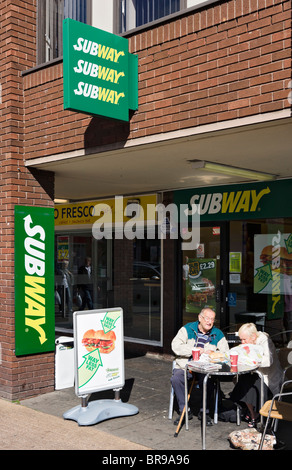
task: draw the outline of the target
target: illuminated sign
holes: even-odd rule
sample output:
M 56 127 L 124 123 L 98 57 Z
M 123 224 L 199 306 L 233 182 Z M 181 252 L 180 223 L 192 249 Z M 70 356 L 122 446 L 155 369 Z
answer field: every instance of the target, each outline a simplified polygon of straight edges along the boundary
M 92 224 L 101 218 L 104 223 L 108 222 L 119 223 L 121 222 L 126 223 L 132 217 L 128 208 L 133 205 L 140 209 L 135 218 L 136 221 L 152 221 L 155 223 L 156 218 L 155 209 L 157 202 L 157 195 L 144 195 L 146 196 L 126 197 L 117 197 L 113 199 L 90 201 L 81 203 L 61 204 L 55 206 L 55 225 L 60 226 L 81 225 Z
M 237 220 L 248 219 L 274 217 L 291 217 L 291 211 L 290 196 L 292 188 L 292 179 L 269 182 L 241 184 L 224 186 L 179 190 L 174 192 L 174 200 L 177 206 L 187 202 L 189 205 L 188 215 L 190 216 L 199 212 L 201 221 Z
M 138 56 L 128 52 L 128 39 L 106 32 L 68 18 L 63 21 L 63 66 L 64 88 L 64 108 L 92 115 L 98 115 L 124 121 L 129 121 L 129 110 L 138 110 Z

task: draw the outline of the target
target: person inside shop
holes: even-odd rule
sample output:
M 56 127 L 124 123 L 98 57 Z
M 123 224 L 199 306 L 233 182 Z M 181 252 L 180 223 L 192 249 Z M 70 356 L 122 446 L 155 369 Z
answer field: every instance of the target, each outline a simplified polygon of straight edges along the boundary
M 191 322 L 180 328 L 177 334 L 172 341 L 171 346 L 173 351 L 176 356 L 171 382 L 179 408 L 179 417 L 173 422 L 176 426 L 179 422 L 180 418 L 185 406 L 185 396 L 184 371 L 186 363 L 191 359 L 193 346 L 200 348 L 200 352 L 209 354 L 215 351 L 219 351 L 224 354 L 229 351 L 228 343 L 222 331 L 214 326 L 215 316 L 214 310 L 208 307 L 204 307 L 198 315 L 198 321 Z M 207 386 L 207 403 L 206 422 L 207 426 L 214 425 L 209 414 L 209 405 L 214 388 L 214 385 L 210 377 Z M 204 374 L 195 374 L 198 381 L 201 394 L 201 408 L 197 418 L 202 419 L 202 395 Z M 192 419 L 192 413 L 188 409 L 188 418 Z M 188 370 L 188 379 L 192 378 L 191 374 Z
M 245 323 L 238 329 L 238 334 L 242 344 L 250 344 L 262 346 L 262 358 L 260 366 L 258 370 L 263 375 L 264 381 L 264 402 L 271 398 L 274 394 L 279 393 L 283 371 L 282 370 L 274 344 L 267 333 L 258 331 L 254 323 Z M 238 376 L 238 381 L 230 395 L 230 399 L 236 404 L 238 404 L 247 409 L 243 419 L 247 422 L 249 427 L 256 427 L 260 417 L 259 413 L 260 405 L 261 382 L 260 377 L 256 374 L 244 374 Z
M 85 261 L 85 265 L 80 267 L 78 273 L 82 275 L 82 281 L 84 282 L 79 283 L 79 288 L 81 292 L 82 302 L 82 304 L 80 310 L 85 310 L 87 306 L 88 310 L 93 309 L 93 289 L 92 270 L 91 257 L 86 257 Z

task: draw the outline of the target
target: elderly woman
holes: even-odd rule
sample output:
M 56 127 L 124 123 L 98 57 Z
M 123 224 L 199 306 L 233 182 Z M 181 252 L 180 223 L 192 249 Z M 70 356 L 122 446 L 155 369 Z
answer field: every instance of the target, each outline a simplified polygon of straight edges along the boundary
M 262 347 L 263 351 L 262 361 L 258 370 L 263 374 L 264 382 L 264 402 L 275 394 L 279 392 L 282 376 L 282 371 L 274 344 L 267 333 L 257 331 L 256 326 L 252 323 L 247 323 L 240 327 L 238 334 L 242 344 L 254 344 Z M 255 427 L 259 417 L 258 413 L 261 382 L 257 374 L 240 375 L 238 381 L 230 395 L 231 400 L 235 403 L 245 403 L 248 410 L 246 418 L 249 427 Z

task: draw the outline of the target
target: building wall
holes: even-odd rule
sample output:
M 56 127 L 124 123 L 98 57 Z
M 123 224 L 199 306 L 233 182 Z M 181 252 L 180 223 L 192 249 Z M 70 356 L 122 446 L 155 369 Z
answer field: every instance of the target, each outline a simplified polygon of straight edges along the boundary
M 262 0 L 247 2 L 243 0 L 232 0 L 217 3 L 156 26 L 149 27 L 140 32 L 132 33 L 129 37 L 131 53 L 139 54 L 139 109 L 132 117 L 129 124 L 117 124 L 96 117 L 92 118 L 62 109 L 62 62 L 24 76 L 26 120 L 26 132 L 25 153 L 28 158 L 32 158 L 89 148 L 140 137 L 190 128 L 201 125 L 220 122 L 289 108 L 288 96 L 291 77 L 291 0 Z
M 1 232 L 0 245 L 0 283 L 1 287 L 0 304 L 0 396 L 9 399 L 18 399 L 52 390 L 54 385 L 54 354 L 47 354 L 17 358 L 14 353 L 14 205 L 24 205 L 53 206 L 54 177 L 51 173 L 36 171 L 32 173 L 27 170 L 24 165 L 24 131 L 23 80 L 21 76 L 22 71 L 35 65 L 35 34 L 36 26 L 35 1 L 8 1 L 0 0 L 0 20 L 1 24 L 0 47 L 0 83 L 1 87 L 0 116 L 1 135 L 0 144 L 0 177 L 1 181 L 0 190 L 0 228 Z

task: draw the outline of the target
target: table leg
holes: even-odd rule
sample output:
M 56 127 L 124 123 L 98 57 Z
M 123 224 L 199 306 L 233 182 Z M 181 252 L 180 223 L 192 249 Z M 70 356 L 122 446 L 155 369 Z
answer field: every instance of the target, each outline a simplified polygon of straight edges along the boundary
M 202 423 L 202 450 L 205 450 L 206 448 L 206 411 L 207 391 L 207 383 L 209 376 L 209 374 L 207 373 L 204 378 L 203 383 L 203 404 Z
M 261 384 L 260 405 L 260 410 L 263 407 L 264 403 L 264 378 L 262 373 L 257 370 L 255 372 L 257 373 L 261 380 Z M 261 425 L 263 425 L 263 421 L 264 417 L 261 415 L 260 414 L 260 419 Z
M 187 365 L 184 370 L 184 374 L 185 392 L 185 408 L 186 412 L 185 413 L 185 426 L 187 431 L 188 429 L 188 389 L 187 372 Z
M 216 387 L 215 398 L 214 415 L 214 424 L 217 424 L 218 422 L 218 409 L 219 391 L 219 382 L 217 378 L 216 381 Z

